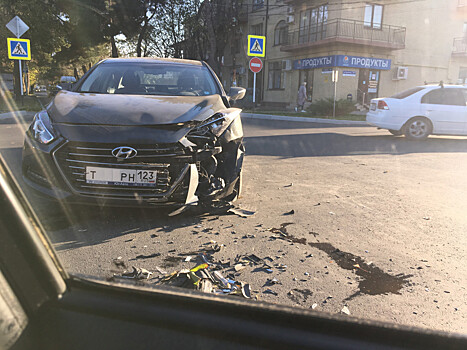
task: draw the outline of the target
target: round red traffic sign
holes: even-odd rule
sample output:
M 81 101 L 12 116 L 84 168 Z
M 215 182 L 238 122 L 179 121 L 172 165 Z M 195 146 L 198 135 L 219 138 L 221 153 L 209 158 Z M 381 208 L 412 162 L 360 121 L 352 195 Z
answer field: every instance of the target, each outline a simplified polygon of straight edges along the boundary
M 255 57 L 250 60 L 249 65 L 250 70 L 254 73 L 259 73 L 262 69 L 263 65 L 262 60 L 257 57 Z

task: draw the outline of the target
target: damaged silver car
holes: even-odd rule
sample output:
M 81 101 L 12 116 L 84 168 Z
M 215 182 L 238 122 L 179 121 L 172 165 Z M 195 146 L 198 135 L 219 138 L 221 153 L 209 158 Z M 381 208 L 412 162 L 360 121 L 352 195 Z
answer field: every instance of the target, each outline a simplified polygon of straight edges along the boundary
M 46 109 L 37 114 L 27 132 L 23 152 L 23 175 L 25 182 L 43 195 L 62 201 L 106 205 L 182 205 L 213 202 L 220 199 L 233 200 L 240 194 L 244 151 L 240 109 L 231 107 L 231 102 L 245 97 L 245 89 L 233 87 L 227 95 L 212 69 L 205 62 L 177 59 L 107 59 L 96 64 L 76 85 L 72 91 L 60 91 Z

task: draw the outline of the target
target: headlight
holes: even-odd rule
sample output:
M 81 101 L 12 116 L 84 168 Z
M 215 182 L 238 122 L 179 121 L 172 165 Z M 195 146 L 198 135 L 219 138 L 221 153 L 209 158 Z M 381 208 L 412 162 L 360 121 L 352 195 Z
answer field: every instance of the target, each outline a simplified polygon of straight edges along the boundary
M 32 133 L 35 140 L 43 144 L 47 144 L 54 140 L 55 138 L 51 121 L 46 111 L 41 111 L 35 115 L 32 126 Z
M 220 136 L 226 130 L 233 120 L 239 116 L 241 110 L 236 110 L 229 113 L 217 113 L 205 121 L 199 126 L 195 130 L 200 132 L 205 131 L 209 131 L 216 136 Z

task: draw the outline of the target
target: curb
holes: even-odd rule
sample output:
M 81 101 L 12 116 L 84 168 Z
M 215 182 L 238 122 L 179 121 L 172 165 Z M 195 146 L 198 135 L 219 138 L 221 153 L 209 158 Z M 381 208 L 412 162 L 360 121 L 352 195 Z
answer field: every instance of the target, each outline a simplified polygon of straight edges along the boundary
M 285 116 L 264 114 L 246 113 L 242 113 L 241 115 L 243 118 L 252 119 L 274 120 L 285 121 L 299 122 L 316 123 L 329 124 L 348 125 L 352 125 L 369 126 L 366 121 L 341 120 L 316 118 L 300 117 Z

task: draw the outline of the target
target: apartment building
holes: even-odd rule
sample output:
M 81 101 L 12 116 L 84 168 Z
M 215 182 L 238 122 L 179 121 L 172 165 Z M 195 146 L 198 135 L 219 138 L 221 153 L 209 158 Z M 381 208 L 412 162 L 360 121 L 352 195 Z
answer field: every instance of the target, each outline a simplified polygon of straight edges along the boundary
M 251 87 L 253 74 L 248 70 L 247 34 L 266 35 L 266 55 L 263 59 L 264 69 L 257 77 L 257 89 L 259 100 L 264 105 L 291 107 L 295 106 L 299 85 L 306 80 L 310 101 L 333 97 L 335 87 L 337 99 L 348 98 L 361 104 L 366 103 L 372 98 L 391 95 L 409 88 L 426 82 L 467 83 L 467 0 L 375 0 L 371 1 L 327 0 L 248 0 L 241 6 L 239 17 L 239 33 L 225 57 L 222 78 L 224 84 Z M 338 79 L 335 86 L 332 77 L 332 70 L 338 71 Z

